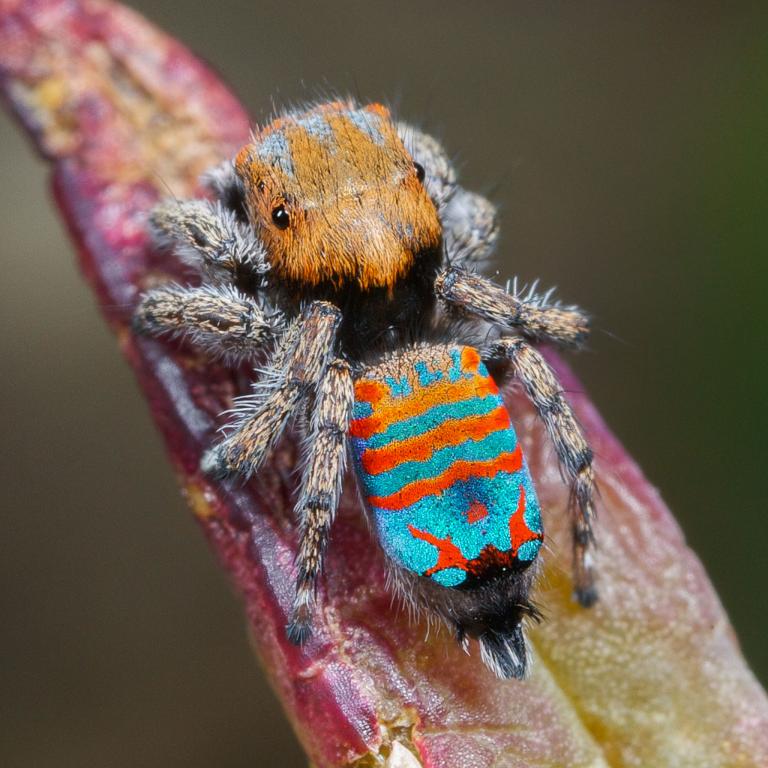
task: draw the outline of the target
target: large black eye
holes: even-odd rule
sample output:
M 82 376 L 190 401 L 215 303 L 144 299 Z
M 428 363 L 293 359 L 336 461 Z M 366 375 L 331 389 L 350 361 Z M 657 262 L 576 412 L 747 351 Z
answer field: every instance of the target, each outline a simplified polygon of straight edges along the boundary
M 423 182 L 425 178 L 425 170 L 423 166 L 418 162 L 414 162 L 414 166 L 418 180 L 421 182 Z
M 272 210 L 272 221 L 279 229 L 284 230 L 290 225 L 290 217 L 284 206 L 285 205 L 280 205 Z

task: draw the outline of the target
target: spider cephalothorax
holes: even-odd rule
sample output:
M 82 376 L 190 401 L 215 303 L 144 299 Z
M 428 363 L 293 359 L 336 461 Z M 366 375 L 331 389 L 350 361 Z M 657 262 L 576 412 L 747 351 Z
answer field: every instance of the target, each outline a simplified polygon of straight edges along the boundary
M 244 187 L 249 219 L 270 256 L 270 264 L 276 279 L 307 285 L 356 283 L 362 289 L 389 288 L 409 274 L 419 256 L 435 251 L 441 243 L 441 227 L 436 210 L 420 179 L 421 172 L 403 145 L 386 108 L 376 105 L 361 108 L 343 102 L 322 105 L 307 113 L 282 117 L 254 134 L 253 141 L 239 152 L 234 168 Z
M 393 121 L 385 107 L 339 101 L 283 116 L 255 133 L 253 141 L 206 177 L 217 201 L 164 202 L 152 212 L 151 225 L 158 243 L 172 246 L 201 269 L 203 284 L 195 288 L 163 287 L 145 293 L 136 312 L 136 325 L 144 332 L 182 336 L 209 353 L 236 361 L 262 360 L 252 396 L 241 400 L 226 436 L 203 457 L 203 469 L 217 478 L 255 474 L 293 415 L 310 413 L 296 423 L 306 432 L 306 458 L 296 511 L 301 530 L 295 604 L 288 635 L 299 644 L 309 636 L 316 585 L 350 454 L 363 501 L 389 563 L 393 584 L 414 606 L 432 611 L 451 626 L 463 647 L 477 637 L 484 662 L 501 677 L 523 677 L 527 661 L 522 623 L 538 616 L 528 597 L 544 532 L 534 486 L 508 413 L 490 371 L 510 371 L 520 380 L 546 426 L 571 487 L 575 595 L 584 606 L 595 601 L 591 556 L 594 481 L 591 452 L 553 371 L 530 342 L 578 346 L 587 334 L 587 319 L 578 309 L 548 302 L 548 297 L 506 291 L 475 272 L 496 244 L 495 210 L 488 201 L 459 187 L 450 163 L 438 142 L 413 128 Z

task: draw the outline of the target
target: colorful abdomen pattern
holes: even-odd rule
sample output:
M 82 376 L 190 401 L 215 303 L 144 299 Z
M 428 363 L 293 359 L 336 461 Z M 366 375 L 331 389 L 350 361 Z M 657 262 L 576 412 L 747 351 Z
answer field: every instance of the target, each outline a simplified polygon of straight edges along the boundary
M 350 430 L 353 457 L 364 500 L 373 518 L 384 550 L 398 565 L 447 587 L 472 588 L 507 570 L 520 570 L 534 561 L 542 542 L 542 528 L 538 503 L 529 472 L 505 405 L 477 350 L 469 347 L 440 345 L 417 347 L 366 370 L 355 386 L 356 400 Z

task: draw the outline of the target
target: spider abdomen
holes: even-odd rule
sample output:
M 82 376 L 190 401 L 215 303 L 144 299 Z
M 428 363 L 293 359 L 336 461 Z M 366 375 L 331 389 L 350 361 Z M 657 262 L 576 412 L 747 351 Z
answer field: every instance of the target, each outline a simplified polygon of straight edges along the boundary
M 543 539 L 540 512 L 531 477 L 505 405 L 478 352 L 469 346 L 432 345 L 413 348 L 369 368 L 356 380 L 354 413 L 350 428 L 354 464 L 366 505 L 372 515 L 383 549 L 397 565 L 417 575 L 427 577 L 444 587 L 468 589 L 484 585 L 503 573 L 523 570 L 535 560 Z

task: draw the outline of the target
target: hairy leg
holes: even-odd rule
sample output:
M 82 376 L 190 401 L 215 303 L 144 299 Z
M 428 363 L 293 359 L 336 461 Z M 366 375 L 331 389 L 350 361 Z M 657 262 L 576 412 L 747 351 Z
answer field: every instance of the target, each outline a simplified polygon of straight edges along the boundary
M 497 208 L 483 196 L 458 187 L 444 210 L 440 212 L 444 233 L 446 257 L 449 264 L 456 266 L 480 265 L 490 258 L 498 238 Z
M 354 401 L 354 389 L 349 364 L 337 358 L 329 367 L 319 386 L 315 408 L 311 421 L 308 441 L 309 457 L 303 473 L 301 494 L 296 509 L 301 528 L 301 541 L 296 563 L 298 575 L 292 620 L 288 627 L 288 636 L 297 645 L 307 641 L 311 631 L 312 606 L 315 598 L 316 582 L 321 570 L 330 529 L 339 501 L 345 469 L 347 431 Z
M 240 412 L 233 433 L 206 453 L 201 466 L 205 472 L 221 478 L 234 474 L 247 478 L 256 471 L 281 434 L 288 420 L 306 396 L 312 392 L 322 377 L 332 356 L 336 334 L 342 314 L 334 305 L 318 301 L 312 303 L 305 311 L 299 323 L 288 332 L 277 353 L 277 363 L 272 365 L 255 387 L 256 394 Z
M 173 337 L 186 338 L 195 346 L 214 357 L 221 357 L 234 361 L 253 359 L 265 344 L 271 342 L 284 325 L 280 313 L 267 313 L 252 300 L 233 288 L 222 286 L 207 286 L 195 288 L 186 288 L 175 285 L 169 285 L 149 291 L 142 296 L 134 315 L 134 327 L 137 332 L 157 336 L 166 334 Z
M 537 341 L 545 341 L 564 346 L 576 347 L 582 344 L 589 332 L 588 316 L 576 307 L 565 307 L 547 304 L 548 295 L 538 297 L 530 292 L 524 297 L 507 291 L 489 279 L 460 268 L 452 267 L 439 274 L 435 284 L 437 295 L 449 305 L 477 316 L 490 322 L 515 329 L 528 338 Z
M 151 212 L 149 223 L 154 240 L 160 247 L 174 247 L 180 257 L 215 280 L 248 279 L 257 281 L 269 270 L 264 250 L 250 225 L 238 221 L 236 214 L 220 203 L 203 200 L 174 201 L 169 199 L 158 204 Z
M 574 413 L 563 395 L 562 388 L 554 372 L 538 351 L 521 338 L 506 338 L 496 342 L 491 354 L 510 360 L 514 370 L 544 423 L 555 448 L 560 463 L 571 484 L 574 585 L 575 596 L 582 605 L 591 606 L 597 599 L 591 553 L 593 544 L 592 525 L 595 516 L 593 455 Z

